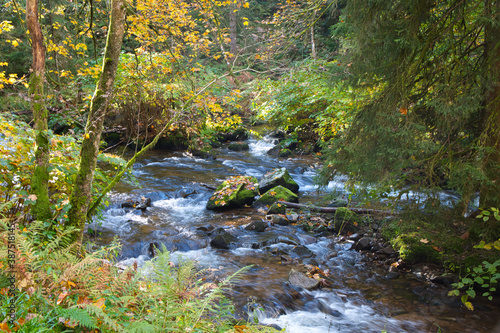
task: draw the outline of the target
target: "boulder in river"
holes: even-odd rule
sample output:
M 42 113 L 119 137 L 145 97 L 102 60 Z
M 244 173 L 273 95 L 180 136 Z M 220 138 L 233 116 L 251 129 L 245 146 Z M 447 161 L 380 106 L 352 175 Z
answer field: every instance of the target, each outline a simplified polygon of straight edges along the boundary
M 288 172 L 286 168 L 279 168 L 281 169 L 276 169 L 264 175 L 262 179 L 259 182 L 259 187 L 260 193 L 264 193 L 273 188 L 280 185 L 286 188 L 295 193 L 297 193 L 299 189 L 299 185 L 295 182 Z
M 252 221 L 251 223 L 247 225 L 244 229 L 258 232 L 263 232 L 268 227 L 268 223 L 263 221 Z
M 282 186 L 277 186 L 262 194 L 261 197 L 254 202 L 258 205 L 269 205 L 274 203 L 277 201 L 284 201 L 298 203 L 298 196 L 294 193 L 288 189 Z
M 228 149 L 234 151 L 248 151 L 249 149 L 249 144 L 244 142 L 234 142 L 228 145 Z
M 291 285 L 309 290 L 317 288 L 319 285 L 319 281 L 316 280 L 312 278 L 307 277 L 304 273 L 299 272 L 292 269 L 289 274 L 288 281 Z
M 216 210 L 241 207 L 252 204 L 256 195 L 258 194 L 258 185 L 256 177 L 246 176 L 236 176 L 234 177 L 230 177 L 221 184 L 212 195 L 207 203 L 206 208 L 210 210 Z
M 225 249 L 229 249 L 230 247 L 230 243 L 235 242 L 236 242 L 237 238 L 226 231 L 222 228 L 219 228 L 214 231 L 212 235 L 216 236 L 211 240 L 210 245 L 214 248 Z
M 285 214 L 286 212 L 286 206 L 281 204 L 275 203 L 271 205 L 267 212 L 267 215 L 276 214 Z

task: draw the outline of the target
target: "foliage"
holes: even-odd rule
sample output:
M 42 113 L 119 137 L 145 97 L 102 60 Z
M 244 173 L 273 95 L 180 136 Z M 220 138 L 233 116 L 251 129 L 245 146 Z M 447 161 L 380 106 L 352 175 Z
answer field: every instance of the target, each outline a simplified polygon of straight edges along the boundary
M 488 27 L 498 13 L 486 11 L 484 1 L 469 1 L 458 4 L 454 1 L 442 1 L 435 3 L 420 0 L 388 2 L 375 0 L 368 3 L 356 0 L 348 2 L 342 13 L 340 22 L 332 29 L 342 44 L 341 62 L 349 64 L 349 82 L 356 88 L 376 88 L 381 90 L 375 96 L 361 103 L 343 140 L 333 140 L 329 143 L 327 165 L 324 174 L 327 179 L 338 171 L 358 180 L 366 182 L 393 184 L 401 189 L 409 185 L 428 188 L 445 187 L 461 192 L 464 202 L 468 202 L 473 194 L 483 186 L 493 186 L 494 182 L 484 171 L 482 158 L 487 151 L 482 142 L 485 92 L 489 91 L 488 64 L 484 64 Z
M 450 296 L 460 296 L 460 291 L 465 289 L 465 294 L 460 297 L 463 304 L 470 310 L 474 309 L 473 305 L 469 300 L 469 298 L 475 298 L 478 285 L 483 291 L 482 295 L 492 301 L 493 297 L 492 293 L 496 292 L 498 284 L 500 280 L 500 258 L 493 262 L 484 261 L 479 265 L 471 269 L 467 267 L 467 274 L 458 282 L 453 284 L 454 289 L 449 292 Z M 495 223 L 500 223 L 500 218 L 499 209 L 493 207 L 489 210 L 482 210 L 480 215 L 476 216 L 486 222 L 492 217 L 496 220 Z M 499 239 L 491 243 L 486 243 L 482 241 L 474 247 L 480 249 L 490 250 L 493 248 L 498 251 L 500 251 L 500 239 Z
M 257 119 L 273 123 L 283 130 L 289 132 L 297 133 L 297 140 L 325 140 L 337 137 L 342 137 L 352 121 L 355 111 L 367 93 L 362 90 L 355 91 L 351 88 L 344 86 L 342 80 L 347 73 L 346 67 L 336 60 L 328 62 L 320 60 L 316 61 L 304 61 L 296 64 L 288 74 L 275 81 L 268 79 L 260 83 L 259 96 L 255 103 Z
M 34 132 L 26 123 L 0 116 L 0 128 L 1 132 L 0 141 L 0 197 L 4 202 L 13 201 L 13 205 L 8 212 L 1 212 L 10 217 L 20 217 L 29 211 L 31 204 L 37 200 L 36 196 L 29 195 L 34 159 Z M 54 227 L 67 219 L 66 214 L 69 208 L 68 199 L 77 169 L 79 146 L 78 141 L 69 136 L 62 136 L 50 134 L 51 151 L 50 158 L 49 188 L 51 208 L 55 220 L 44 222 L 49 226 Z M 124 164 L 123 159 L 110 154 L 102 154 L 100 160 L 111 166 L 107 171 L 98 167 L 96 171 L 96 183 L 93 190 L 94 195 L 98 194 L 103 185 L 107 184 L 109 177 L 113 175 L 115 168 Z
M 35 222 L 23 229 L 14 231 L 16 241 L 15 278 L 16 293 L 13 297 L 8 295 L 9 283 L 4 269 L 0 275 L 0 313 L 8 314 L 11 299 L 15 300 L 16 320 L 13 326 L 6 324 L 2 329 L 15 329 L 19 332 L 60 332 L 69 330 L 98 329 L 103 332 L 156 332 L 160 331 L 181 332 L 189 331 L 218 332 L 234 330 L 236 325 L 244 325 L 249 332 L 258 330 L 250 324 L 232 321 L 232 305 L 222 294 L 246 268 L 233 274 L 218 284 L 206 280 L 208 271 L 196 271 L 194 263 L 190 261 L 182 261 L 176 266 L 170 260 L 169 254 L 164 247 L 152 261 L 141 271 L 131 267 L 122 273 L 112 262 L 121 247 L 118 242 L 93 253 L 80 254 L 78 245 L 70 242 L 72 233 L 77 231 L 69 228 L 60 232 L 45 246 L 36 240 L 45 228 L 42 222 Z M 0 267 L 7 267 L 7 238 L 11 233 L 7 224 L 12 220 L 3 219 L 1 223 L 0 240 Z

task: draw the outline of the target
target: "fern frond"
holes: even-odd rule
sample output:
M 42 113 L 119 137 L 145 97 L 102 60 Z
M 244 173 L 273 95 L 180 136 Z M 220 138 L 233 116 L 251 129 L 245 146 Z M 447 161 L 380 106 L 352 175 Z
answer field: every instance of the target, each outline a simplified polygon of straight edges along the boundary
M 104 312 L 101 308 L 96 306 L 92 304 L 86 304 L 82 305 L 83 308 L 88 314 L 96 316 L 103 321 L 104 324 L 108 327 L 116 331 L 121 331 L 122 327 L 113 319 Z
M 74 322 L 81 326 L 91 329 L 95 329 L 98 328 L 97 322 L 87 310 L 75 307 L 70 308 L 57 308 L 58 315 L 70 322 Z

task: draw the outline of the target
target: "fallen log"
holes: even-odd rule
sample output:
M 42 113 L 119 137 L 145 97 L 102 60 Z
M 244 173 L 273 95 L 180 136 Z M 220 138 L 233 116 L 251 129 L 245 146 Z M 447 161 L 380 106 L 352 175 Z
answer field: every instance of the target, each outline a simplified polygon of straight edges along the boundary
M 335 213 L 338 209 L 343 207 L 321 207 L 312 205 L 295 203 L 282 201 L 277 201 L 276 203 L 284 205 L 289 208 L 306 209 L 310 211 L 314 211 L 324 213 Z M 359 214 L 372 214 L 376 213 L 385 214 L 394 214 L 392 211 L 386 210 L 367 209 L 363 208 L 350 208 L 344 207 L 353 212 Z

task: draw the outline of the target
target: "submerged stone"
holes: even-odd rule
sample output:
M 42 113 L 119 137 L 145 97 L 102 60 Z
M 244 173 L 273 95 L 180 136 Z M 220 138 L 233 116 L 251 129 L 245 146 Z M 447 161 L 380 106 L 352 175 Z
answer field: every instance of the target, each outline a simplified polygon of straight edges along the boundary
M 304 274 L 293 269 L 292 269 L 289 274 L 288 281 L 291 285 L 302 288 L 307 289 L 314 289 L 318 287 L 320 282 L 316 280 L 308 277 Z

